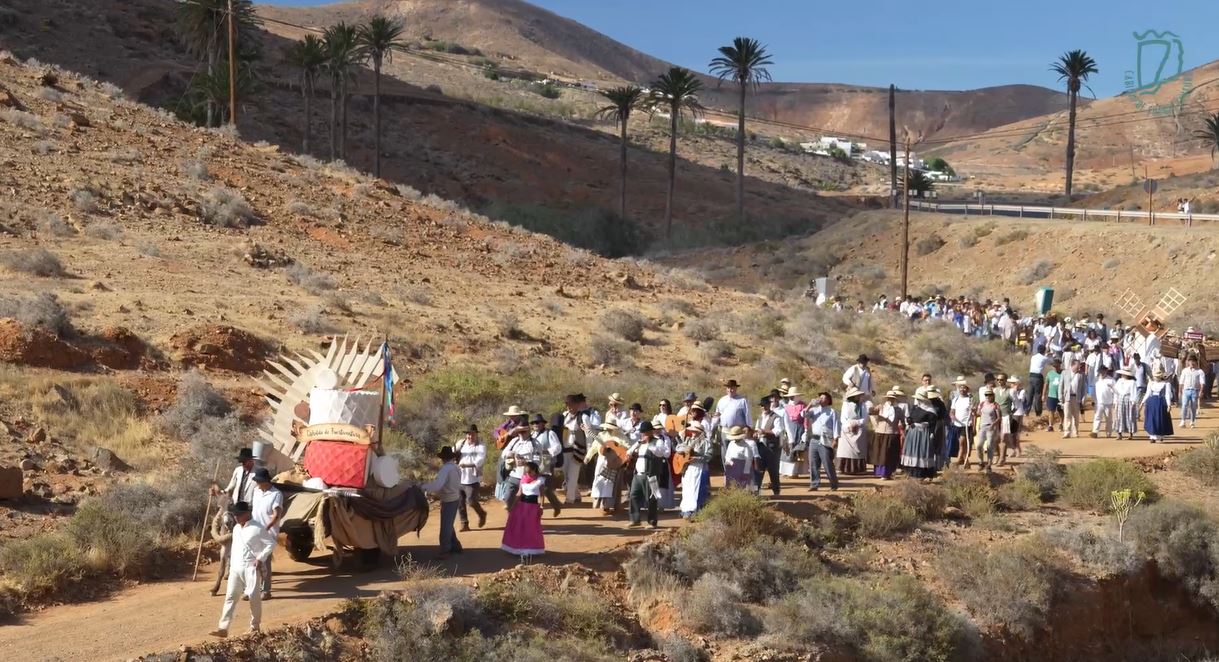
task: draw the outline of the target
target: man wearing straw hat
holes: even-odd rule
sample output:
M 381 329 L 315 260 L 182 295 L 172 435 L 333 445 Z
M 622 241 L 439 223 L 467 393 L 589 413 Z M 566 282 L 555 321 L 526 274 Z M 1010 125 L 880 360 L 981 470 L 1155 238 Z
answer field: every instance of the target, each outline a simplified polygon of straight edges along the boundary
M 669 457 L 671 452 L 668 444 L 656 438 L 655 431 L 651 423 L 646 421 L 641 424 L 639 431 L 640 438 L 628 450 L 628 456 L 634 459 L 634 475 L 632 479 L 630 491 L 630 513 L 631 527 L 641 526 L 642 513 L 646 507 L 648 522 L 652 528 L 658 527 L 658 509 L 659 483 L 666 478 L 662 473 L 660 468 L 667 465 L 657 461 Z
M 580 504 L 579 480 L 584 458 L 597 428 L 601 425 L 602 421 L 595 411 L 583 407 L 581 394 L 572 394 L 565 397 L 565 408 L 557 431 L 561 436 L 563 461 L 562 466 L 564 477 L 565 504 Z
M 252 520 L 252 509 L 248 502 L 240 501 L 229 507 L 236 522 L 233 528 L 227 589 L 218 628 L 208 634 L 221 638 L 227 637 L 237 604 L 243 595 L 248 598 L 251 615 L 250 632 L 258 632 L 260 628 L 262 598 L 259 589 L 259 574 L 275 545 L 275 539 L 269 531 Z
M 532 439 L 530 426 L 523 424 L 518 426 L 511 431 L 511 439 L 505 447 L 502 452 L 505 457 L 505 464 L 510 470 L 506 483 L 507 496 L 505 500 L 506 510 L 510 511 L 515 504 L 517 499 L 521 479 L 524 475 L 527 463 L 531 461 L 540 463 L 541 455 L 539 445 Z

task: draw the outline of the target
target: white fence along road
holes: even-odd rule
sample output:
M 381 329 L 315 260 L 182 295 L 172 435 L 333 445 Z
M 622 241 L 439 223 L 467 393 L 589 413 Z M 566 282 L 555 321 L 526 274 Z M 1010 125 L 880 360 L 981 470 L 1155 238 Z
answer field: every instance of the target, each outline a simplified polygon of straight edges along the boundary
M 1211 222 L 1219 221 L 1219 214 L 1164 212 L 1154 212 L 1154 218 L 1149 221 L 1150 212 L 1144 211 L 1089 209 L 1014 205 L 951 203 L 941 203 L 911 200 L 910 205 L 912 209 L 923 211 L 972 215 L 997 215 L 1024 218 L 1067 219 L 1071 220 L 1158 223 L 1162 221 L 1173 221 L 1177 224 L 1189 226 L 1198 221 Z

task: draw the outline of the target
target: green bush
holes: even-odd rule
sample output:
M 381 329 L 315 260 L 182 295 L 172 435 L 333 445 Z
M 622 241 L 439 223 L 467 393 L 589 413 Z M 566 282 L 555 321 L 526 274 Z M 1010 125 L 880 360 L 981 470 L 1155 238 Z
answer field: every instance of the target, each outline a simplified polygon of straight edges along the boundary
M 552 83 L 543 83 L 539 84 L 530 85 L 530 89 L 539 95 L 549 99 L 558 99 L 562 94 L 560 88 Z
M 738 537 L 730 526 L 720 522 L 703 522 L 675 541 L 669 563 L 673 573 L 691 583 L 709 573 L 721 573 L 735 580 L 741 588 L 745 601 L 758 602 L 792 591 L 803 579 L 823 574 L 824 570 L 820 559 L 802 544 L 777 539 L 768 534 L 759 535 L 753 538 Z
M 1211 432 L 1204 440 L 1204 446 L 1189 450 L 1181 456 L 1174 465 L 1186 473 L 1195 477 L 1210 486 L 1219 486 L 1219 433 Z
M 98 500 L 85 503 L 68 522 L 65 532 L 81 552 L 87 565 L 96 571 L 104 573 L 113 573 L 121 577 L 138 578 L 144 576 L 156 547 L 150 531 L 125 514 L 110 509 Z
M 1155 486 L 1139 468 L 1128 461 L 1110 458 L 1102 458 L 1096 460 L 1071 465 L 1067 468 L 1063 494 L 1065 501 L 1075 507 L 1104 512 L 1108 510 L 1111 494 L 1115 491 L 1129 489 L 1133 493 L 1143 493 L 1147 495 L 1145 501 L 1153 501 L 1156 496 Z
M 783 517 L 772 508 L 766 501 L 746 490 L 738 489 L 727 489 L 718 493 L 695 517 L 695 522 L 719 524 L 723 526 L 729 535 L 738 540 L 753 540 L 760 536 L 767 536 L 791 540 L 795 532 Z
M 847 658 L 881 662 L 900 661 L 917 662 L 971 659 L 972 649 L 969 625 L 915 578 L 900 575 L 886 578 L 876 586 L 848 577 L 829 577 L 804 583 L 800 589 L 777 602 L 766 619 L 766 634 L 762 642 L 777 648 L 803 653 L 828 644 L 836 650 L 849 651 Z
M 583 582 L 574 582 L 556 591 L 540 591 L 528 577 L 496 578 L 480 583 L 477 590 L 477 603 L 482 613 L 499 625 L 525 625 L 551 632 L 562 632 L 580 639 L 592 641 L 610 641 L 620 645 L 629 642 L 630 632 L 626 614 L 619 612 L 607 612 L 604 598 Z
M 721 575 L 712 573 L 699 578 L 685 595 L 680 606 L 680 613 L 684 623 L 698 632 L 705 634 L 717 634 L 737 637 L 757 634 L 762 625 L 743 603 L 744 593 L 739 585 Z
M 1136 552 L 1134 545 L 1128 541 L 1121 541 L 1114 536 L 1102 531 L 1058 528 L 1051 528 L 1037 535 L 1045 541 L 1046 546 L 1069 552 L 1085 564 L 1099 569 L 1107 575 L 1122 575 L 1131 573 L 1142 565 L 1143 560 Z
M 1023 229 L 1015 229 L 997 237 L 995 241 L 996 245 L 1003 245 L 1014 242 L 1025 240 L 1028 236 L 1028 231 Z
M 887 537 L 895 534 L 908 532 L 916 528 L 919 522 L 919 516 L 914 507 L 906 503 L 900 498 L 886 492 L 858 493 L 852 500 L 855 515 L 859 521 L 860 533 L 869 537 Z
M 1028 538 L 987 551 L 961 546 L 949 548 L 939 558 L 937 568 L 979 624 L 999 629 L 1028 641 L 1045 625 L 1064 570 L 1053 550 L 1034 538 Z
M 1138 551 L 1154 560 L 1163 575 L 1179 580 L 1201 600 L 1219 609 L 1219 525 L 1203 511 L 1195 506 L 1172 501 L 1167 501 L 1136 509 L 1126 527 Z
M 893 483 L 889 491 L 892 495 L 913 508 L 921 520 L 933 520 L 941 518 L 948 503 L 949 495 L 941 486 L 920 483 L 914 480 L 901 480 Z
M 949 471 L 944 474 L 943 486 L 949 494 L 949 503 L 963 512 L 972 519 L 981 518 L 992 513 L 995 508 L 996 500 L 994 492 L 985 478 L 981 476 L 970 475 L 960 471 Z
M 1037 484 L 1025 478 L 1017 478 L 1016 480 L 1000 485 L 995 492 L 995 502 L 1001 509 L 1009 511 L 1024 511 L 1037 509 L 1041 503 L 1041 489 Z
M 81 579 L 86 571 L 84 560 L 74 542 L 65 535 L 52 533 L 36 536 L 22 540 L 13 540 L 0 547 L 0 569 L 8 582 L 14 586 L 25 601 L 57 594 Z
M 1062 452 L 1058 450 L 1044 450 L 1032 445 L 1025 447 L 1026 460 L 1017 470 L 1018 476 L 1032 482 L 1038 487 L 1042 501 L 1051 501 L 1059 496 L 1066 481 L 1066 467 L 1060 463 Z

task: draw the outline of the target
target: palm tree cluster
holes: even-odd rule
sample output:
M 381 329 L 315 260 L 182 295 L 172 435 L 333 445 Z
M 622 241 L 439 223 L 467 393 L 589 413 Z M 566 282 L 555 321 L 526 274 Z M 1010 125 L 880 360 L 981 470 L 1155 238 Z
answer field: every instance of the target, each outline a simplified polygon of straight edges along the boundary
M 227 120 L 227 101 L 229 97 L 229 75 L 227 41 L 229 0 L 194 0 L 180 4 L 178 20 L 178 33 L 188 52 L 198 58 L 205 70 L 195 76 L 186 94 L 185 113 L 191 116 L 201 113 L 204 126 L 218 126 Z M 253 0 L 231 0 L 239 46 L 236 57 L 238 63 L 236 86 L 239 92 L 250 92 L 256 81 L 251 63 L 259 57 L 256 36 L 261 23 L 254 9 Z
M 666 115 L 670 124 L 669 139 L 668 180 L 664 221 L 667 238 L 672 236 L 673 203 L 676 180 L 677 133 L 681 119 L 687 115 L 693 118 L 701 116 L 705 109 L 697 97 L 705 86 L 699 76 L 682 67 L 673 67 L 658 76 L 647 92 L 637 86 L 627 86 L 601 91 L 609 104 L 599 110 L 598 116 L 615 122 L 620 128 L 621 149 L 619 213 L 624 219 L 627 215 L 627 125 L 633 110 Z M 744 164 L 745 108 L 747 92 L 762 82 L 772 80 L 766 66 L 773 64 L 765 47 L 752 38 L 738 37 L 728 46 L 719 48 L 720 55 L 711 61 L 710 69 L 721 81 L 730 80 L 739 87 L 740 103 L 738 116 L 737 203 L 738 219 L 744 223 Z

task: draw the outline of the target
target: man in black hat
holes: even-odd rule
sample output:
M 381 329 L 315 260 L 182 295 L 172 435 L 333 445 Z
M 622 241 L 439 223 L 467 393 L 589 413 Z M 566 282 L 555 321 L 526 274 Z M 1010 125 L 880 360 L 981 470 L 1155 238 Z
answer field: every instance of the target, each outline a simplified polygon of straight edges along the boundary
M 462 531 L 470 531 L 467 505 L 478 515 L 478 528 L 484 527 L 486 522 L 486 512 L 479 503 L 479 490 L 486 453 L 486 447 L 479 438 L 478 425 L 470 424 L 463 439 L 458 442 L 456 449 L 459 459 L 458 465 L 461 481 L 459 504 L 459 513 Z
M 535 414 L 530 422 L 532 429 L 532 438 L 539 450 L 540 457 L 539 470 L 545 481 L 545 495 L 552 508 L 554 517 L 558 517 L 561 511 L 561 503 L 556 495 L 557 480 L 555 474 L 556 462 L 561 460 L 563 448 L 558 437 L 549 427 L 547 419 L 540 414 Z
M 685 417 L 689 414 L 691 406 L 698 401 L 697 394 L 694 392 L 687 392 L 683 399 L 683 406 L 677 413 L 677 415 Z
M 860 354 L 857 359 L 857 362 L 848 368 L 843 374 L 842 379 L 844 390 L 848 390 L 853 387 L 858 389 L 870 398 L 876 394 L 872 382 L 872 375 L 869 368 L 869 358 L 864 354 Z
M 654 528 L 658 527 L 657 498 L 661 479 L 666 477 L 661 476 L 661 467 L 666 466 L 662 460 L 670 456 L 671 450 L 666 442 L 656 437 L 655 430 L 650 422 L 644 421 L 639 428 L 639 440 L 632 444 L 628 450 L 628 456 L 633 458 L 635 472 L 631 482 L 629 514 L 632 528 L 641 526 L 642 511 L 646 507 L 650 526 Z
M 455 461 L 459 457 L 450 446 L 444 446 L 437 455 L 443 463 L 435 479 L 421 486 L 425 492 L 434 493 L 440 503 L 440 525 L 439 540 L 440 552 L 438 559 L 446 559 L 449 554 L 461 553 L 463 549 L 457 537 L 454 524 L 459 509 L 461 488 L 460 471 Z
M 230 506 L 230 510 L 236 521 L 232 534 L 229 574 L 224 605 L 217 629 L 208 634 L 222 638 L 227 637 L 237 603 L 243 594 L 249 599 L 251 615 L 251 632 L 259 632 L 261 617 L 261 595 L 259 591 L 259 575 L 264 564 L 270 557 L 275 544 L 274 536 L 252 519 L 252 510 L 249 502 L 239 501 Z
M 254 497 L 251 505 L 254 521 L 271 533 L 273 542 L 277 539 L 284 510 L 283 497 L 282 493 L 272 485 L 270 473 L 266 468 L 259 468 L 254 471 L 252 480 L 256 486 Z M 262 599 L 266 600 L 271 598 L 271 570 L 272 556 L 268 555 L 265 562 L 265 567 L 262 574 L 263 584 Z
M 243 501 L 248 504 L 253 502 L 255 491 L 255 485 L 251 479 L 255 466 L 255 458 L 250 448 L 241 448 L 236 458 L 238 464 L 235 468 L 228 484 L 222 489 L 217 485 L 213 484 L 208 491 L 213 497 L 223 492 L 229 496 L 231 504 Z

